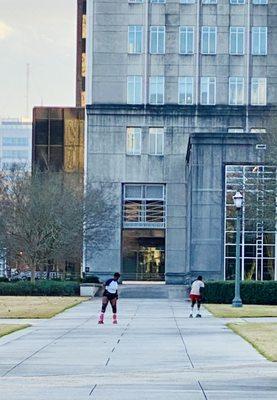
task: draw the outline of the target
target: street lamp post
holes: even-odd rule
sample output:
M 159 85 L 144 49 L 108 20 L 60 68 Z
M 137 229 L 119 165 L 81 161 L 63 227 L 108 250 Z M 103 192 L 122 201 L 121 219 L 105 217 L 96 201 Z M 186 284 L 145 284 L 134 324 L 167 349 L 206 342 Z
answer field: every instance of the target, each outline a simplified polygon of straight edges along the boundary
M 234 204 L 236 208 L 236 259 L 235 280 L 235 296 L 232 302 L 232 306 L 235 307 L 242 307 L 242 301 L 240 295 L 240 247 L 241 225 L 241 212 L 242 208 L 243 198 L 242 194 L 240 192 L 236 192 L 236 193 L 233 197 Z

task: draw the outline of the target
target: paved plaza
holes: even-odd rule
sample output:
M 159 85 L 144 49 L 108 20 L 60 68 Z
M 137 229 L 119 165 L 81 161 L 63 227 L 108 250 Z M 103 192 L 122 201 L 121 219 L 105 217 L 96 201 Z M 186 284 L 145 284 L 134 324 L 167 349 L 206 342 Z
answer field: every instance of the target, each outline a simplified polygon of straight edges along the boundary
M 242 339 L 226 328 L 225 321 L 213 317 L 205 311 L 202 319 L 188 319 L 189 307 L 187 303 L 174 300 L 151 300 L 121 299 L 119 306 L 119 325 L 115 326 L 111 325 L 111 315 L 109 310 L 104 326 L 97 325 L 97 319 L 100 306 L 100 299 L 94 299 L 69 310 L 50 320 L 36 321 L 32 327 L 5 337 L 0 340 L 0 400 L 146 400 L 257 399 L 277 399 L 277 365 L 267 361 Z

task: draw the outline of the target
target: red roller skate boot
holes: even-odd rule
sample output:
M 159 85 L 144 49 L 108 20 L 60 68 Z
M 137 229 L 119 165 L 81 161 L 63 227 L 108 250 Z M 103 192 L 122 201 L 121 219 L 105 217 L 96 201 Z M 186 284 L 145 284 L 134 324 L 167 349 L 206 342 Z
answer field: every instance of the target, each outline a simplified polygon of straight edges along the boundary
M 104 315 L 105 314 L 101 313 L 99 319 L 98 324 L 104 324 Z
M 113 324 L 117 324 L 118 323 L 117 318 L 117 314 L 113 314 Z

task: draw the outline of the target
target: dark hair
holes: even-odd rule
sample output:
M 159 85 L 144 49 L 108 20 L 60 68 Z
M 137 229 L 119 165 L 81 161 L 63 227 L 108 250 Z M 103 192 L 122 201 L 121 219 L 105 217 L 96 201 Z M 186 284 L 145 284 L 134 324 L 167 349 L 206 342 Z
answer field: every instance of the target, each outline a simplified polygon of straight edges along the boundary
M 116 278 L 120 278 L 121 274 L 120 276 L 120 273 L 116 272 L 115 274 L 114 272 L 114 277 Z
M 202 282 L 202 278 L 203 279 L 201 275 L 199 276 L 198 276 L 197 280 L 201 280 Z

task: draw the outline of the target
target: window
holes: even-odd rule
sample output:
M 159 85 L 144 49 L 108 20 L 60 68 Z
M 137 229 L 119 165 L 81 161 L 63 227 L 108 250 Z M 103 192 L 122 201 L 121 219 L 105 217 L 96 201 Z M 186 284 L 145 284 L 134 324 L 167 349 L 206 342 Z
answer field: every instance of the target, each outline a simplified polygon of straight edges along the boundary
M 180 4 L 194 4 L 195 2 L 195 0 L 180 0 Z
M 240 127 L 229 127 L 228 129 L 228 133 L 244 133 L 244 129 Z
M 245 0 L 230 0 L 230 4 L 245 4 Z
M 266 128 L 254 127 L 256 128 L 251 128 L 250 131 L 250 133 L 261 134 L 265 134 L 266 132 Z
M 202 0 L 202 4 L 217 4 L 217 0 Z
M 86 38 L 82 38 L 82 53 L 86 53 Z
M 86 78 L 84 77 L 82 77 L 81 83 L 82 91 L 85 91 L 86 85 Z
M 268 4 L 268 0 L 253 0 L 253 4 L 256 5 L 267 5 Z
M 216 104 L 216 78 L 214 77 L 202 77 L 201 80 L 201 99 L 200 97 L 201 104 L 206 105 L 212 105 Z
M 164 128 L 150 128 L 149 131 L 149 154 L 152 155 L 156 155 L 160 156 L 164 155 Z
M 3 158 L 10 159 L 28 159 L 29 155 L 29 154 L 28 150 L 3 150 L 2 155 Z
M 216 44 L 217 28 L 215 27 L 202 27 L 202 45 L 201 50 L 202 54 L 216 54 Z
M 132 184 L 125 184 L 123 188 L 123 227 L 128 228 L 165 228 L 166 224 L 166 190 L 165 185 L 157 184 L 144 185 Z
M 179 77 L 179 93 L 178 100 L 179 104 L 189 105 L 193 104 L 193 77 Z
M 28 146 L 29 142 L 28 138 L 26 137 L 3 137 L 2 144 L 4 146 Z
M 128 0 L 129 3 L 143 3 L 143 0 Z
M 160 76 L 151 76 L 149 80 L 149 103 L 158 105 L 160 104 L 164 104 L 164 77 Z
M 128 53 L 134 54 L 135 53 L 142 53 L 142 41 L 143 29 L 141 25 L 133 25 L 128 27 Z
M 251 83 L 251 104 L 254 105 L 266 105 L 266 78 L 252 78 Z
M 180 27 L 179 40 L 179 50 L 180 54 L 193 54 L 194 52 L 194 28 L 192 27 Z
M 166 0 L 151 0 L 151 3 L 157 3 L 162 4 L 166 3 Z
M 244 28 L 242 27 L 230 27 L 229 49 L 231 55 L 243 55 L 244 53 Z
M 128 155 L 140 155 L 141 153 L 141 128 L 135 127 L 129 127 L 127 128 L 126 145 L 126 151 Z
M 163 26 L 151 26 L 150 29 L 150 53 L 153 54 L 164 54 L 165 52 L 165 27 Z
M 140 76 L 128 76 L 127 81 L 127 103 L 130 104 L 141 104 L 142 102 L 142 77 Z
M 267 27 L 253 27 L 252 30 L 252 54 L 255 55 L 266 55 L 267 53 Z
M 240 77 L 230 77 L 229 80 L 229 105 L 243 105 L 244 101 L 244 78 Z

